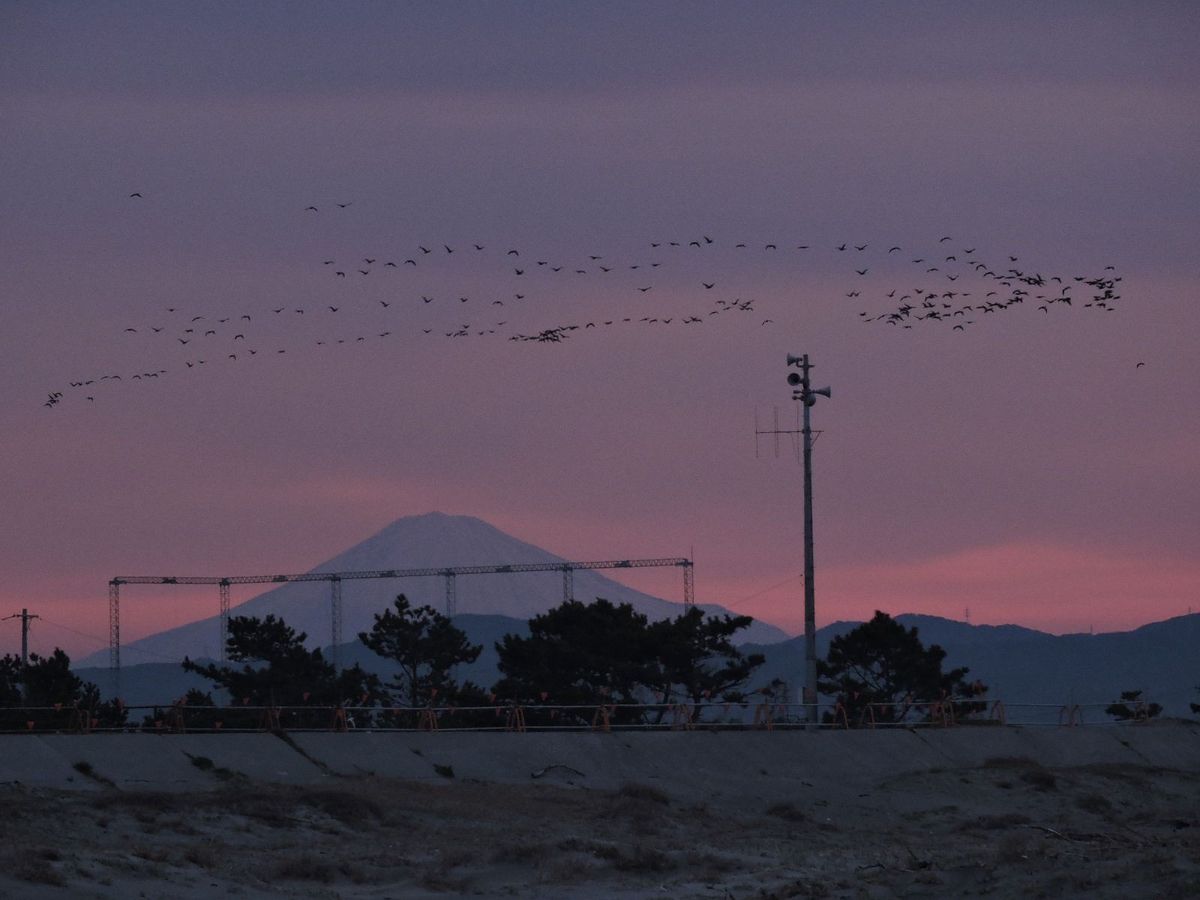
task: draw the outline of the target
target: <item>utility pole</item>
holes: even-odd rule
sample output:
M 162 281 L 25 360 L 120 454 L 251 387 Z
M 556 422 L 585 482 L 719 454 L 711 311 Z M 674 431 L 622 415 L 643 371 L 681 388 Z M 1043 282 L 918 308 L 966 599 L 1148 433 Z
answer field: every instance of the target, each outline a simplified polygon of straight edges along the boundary
M 805 668 L 806 676 L 803 701 L 806 708 L 807 729 L 814 730 L 818 727 L 818 704 L 814 572 L 813 514 L 812 507 L 812 456 L 813 434 L 810 422 L 810 410 L 819 394 L 829 399 L 831 395 L 831 387 L 812 389 L 810 381 L 811 365 L 807 354 L 798 357 L 788 354 L 787 365 L 798 367 L 801 371 L 788 373 L 787 381 L 793 388 L 793 399 L 803 403 L 803 428 L 804 552 L 805 561 L 804 580 L 805 608 L 804 634 L 805 638 Z
M 40 618 L 34 614 L 29 614 L 27 609 L 22 609 L 21 613 L 8 616 L 5 620 L 20 618 L 22 629 L 21 637 L 22 687 L 22 693 L 23 699 L 28 700 L 27 672 L 28 668 L 28 633 L 30 620 Z

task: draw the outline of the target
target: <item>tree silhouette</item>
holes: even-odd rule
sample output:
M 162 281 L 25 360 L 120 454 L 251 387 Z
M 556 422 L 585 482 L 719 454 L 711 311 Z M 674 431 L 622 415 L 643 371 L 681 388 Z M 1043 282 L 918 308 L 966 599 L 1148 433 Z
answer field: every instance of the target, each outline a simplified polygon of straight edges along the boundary
M 739 702 L 744 696 L 740 689 L 766 658 L 761 654 L 743 655 L 732 643 L 733 634 L 754 622 L 750 616 L 706 616 L 702 610 L 693 607 L 674 619 L 657 621 L 649 625 L 649 640 L 658 664 L 658 672 L 654 686 L 666 704 L 684 698 L 698 705 L 711 700 Z
M 965 679 L 969 669 L 962 667 L 943 672 L 944 650 L 936 644 L 926 648 L 920 640 L 916 626 L 907 629 L 882 611 L 876 611 L 873 619 L 832 640 L 826 660 L 817 660 L 820 692 L 835 696 L 845 710 L 848 723 L 854 726 L 871 720 L 893 724 L 929 715 L 927 707 L 913 707 L 923 702 L 940 701 L 953 697 L 979 697 L 987 690 L 981 683 L 968 684 Z M 984 704 L 976 700 L 954 704 L 954 711 L 959 717 L 982 710 Z M 825 721 L 834 721 L 835 716 L 826 712 Z
M 589 605 L 572 600 L 530 620 L 528 638 L 507 634 L 497 646 L 502 677 L 493 690 L 498 696 L 522 704 L 579 705 L 579 712 L 564 711 L 556 721 L 588 722 L 597 705 L 663 703 L 651 721 L 662 721 L 668 704 L 689 701 L 698 705 L 711 701 L 734 701 L 743 698 L 740 689 L 765 659 L 760 653 L 745 657 L 732 643 L 733 635 L 753 622 L 749 616 L 707 617 L 695 607 L 672 619 L 651 622 L 629 604 L 616 605 L 600 597 Z M 619 709 L 613 711 L 613 723 L 643 721 L 644 711 Z
M 529 620 L 530 636 L 505 635 L 496 645 L 502 677 L 493 688 L 498 697 L 521 704 L 550 703 L 560 705 L 632 704 L 641 701 L 639 690 L 658 681 L 647 617 L 625 602 L 618 606 L 601 597 L 589 605 L 572 600 Z M 590 722 L 591 709 L 563 715 L 570 721 Z M 617 709 L 615 720 L 628 720 L 635 714 Z
M 397 597 L 393 608 L 376 615 L 372 631 L 358 634 L 359 640 L 378 655 L 393 660 L 399 665 L 400 672 L 388 686 L 397 693 L 395 699 L 404 705 L 416 707 L 456 701 L 464 690 L 469 691 L 472 702 L 479 699 L 481 690 L 472 685 L 458 685 L 450 675 L 456 665 L 475 662 L 482 649 L 482 645 L 471 645 L 464 632 L 455 626 L 450 619 L 428 605 L 414 607 L 402 593 Z
M 31 726 L 36 730 L 71 730 L 94 727 L 120 727 L 126 722 L 126 711 L 115 701 L 101 701 L 99 688 L 93 683 L 84 681 L 70 671 L 70 657 L 57 647 L 50 656 L 43 657 L 31 652 L 27 666 L 23 667 L 20 657 L 9 655 L 0 658 L 0 705 L 7 708 L 24 707 L 21 711 L 0 710 L 0 728 L 25 730 Z
M 1121 691 L 1119 702 L 1109 705 L 1105 710 L 1106 715 L 1111 716 L 1119 721 L 1151 719 L 1159 716 L 1164 708 L 1159 704 L 1142 700 L 1142 690 Z M 1194 704 L 1193 710 L 1200 711 Z
M 358 665 L 338 671 L 323 655 L 320 649 L 309 650 L 305 645 L 307 635 L 288 626 L 284 620 L 273 615 L 261 619 L 254 617 L 234 617 L 229 620 L 226 655 L 233 663 L 244 663 L 241 667 L 209 663 L 202 665 L 185 658 L 182 665 L 185 670 L 197 673 L 226 691 L 233 704 L 256 707 L 337 707 L 348 701 L 355 705 L 370 705 L 388 699 L 377 675 L 365 671 Z M 326 710 L 315 715 L 293 711 L 279 724 L 322 728 L 329 724 L 330 713 Z M 237 724 L 252 727 L 249 723 L 238 720 Z

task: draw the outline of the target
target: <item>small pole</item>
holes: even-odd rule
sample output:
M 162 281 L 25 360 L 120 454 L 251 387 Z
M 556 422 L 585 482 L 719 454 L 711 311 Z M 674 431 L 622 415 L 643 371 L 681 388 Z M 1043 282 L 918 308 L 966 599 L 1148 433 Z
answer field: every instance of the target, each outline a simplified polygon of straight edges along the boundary
M 23 608 L 20 615 L 22 622 L 22 644 L 21 648 L 22 660 L 22 669 L 23 673 L 27 669 L 28 661 L 28 632 L 30 616 L 27 609 Z
M 21 618 L 21 662 L 22 684 L 22 696 L 24 701 L 28 701 L 29 687 L 27 682 L 28 662 L 28 640 L 29 624 L 32 619 L 41 618 L 37 615 L 29 613 L 24 607 L 19 614 L 14 614 L 4 618 L 6 620 Z

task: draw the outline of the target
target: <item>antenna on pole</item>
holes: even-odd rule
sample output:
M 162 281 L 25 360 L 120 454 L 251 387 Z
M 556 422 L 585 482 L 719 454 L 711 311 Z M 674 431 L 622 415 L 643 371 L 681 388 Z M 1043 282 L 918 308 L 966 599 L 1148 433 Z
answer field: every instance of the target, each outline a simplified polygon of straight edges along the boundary
M 818 396 L 831 397 L 831 387 L 811 388 L 810 371 L 814 367 L 810 362 L 807 354 L 796 356 L 788 354 L 787 365 L 797 367 L 801 371 L 788 373 L 787 382 L 793 387 L 792 397 L 802 403 L 803 425 L 801 430 L 803 443 L 804 535 L 804 556 L 805 560 L 804 581 L 805 602 L 804 607 L 805 667 L 806 677 L 803 701 L 806 708 L 807 729 L 818 728 L 818 702 L 815 613 L 813 520 L 812 499 L 812 447 L 814 443 L 810 420 L 810 411 Z
M 800 409 L 796 409 L 796 423 L 794 428 L 781 428 L 779 410 L 777 406 L 773 408 L 773 428 L 760 428 L 757 408 L 755 412 L 755 442 L 756 458 L 760 458 L 760 448 L 759 438 L 768 435 L 773 437 L 775 459 L 780 457 L 780 438 L 786 435 L 790 437 L 794 454 L 798 463 L 802 460 L 800 437 L 803 433 L 800 420 Z M 823 432 L 819 430 L 812 430 L 813 442 Z

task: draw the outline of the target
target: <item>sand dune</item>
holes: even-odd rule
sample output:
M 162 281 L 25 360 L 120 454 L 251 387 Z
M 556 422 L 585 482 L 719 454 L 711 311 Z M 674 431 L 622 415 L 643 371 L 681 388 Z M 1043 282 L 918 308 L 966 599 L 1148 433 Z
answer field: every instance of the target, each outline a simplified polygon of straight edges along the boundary
M 353 734 L 3 737 L 0 743 L 8 838 L 1 849 L 0 895 L 26 897 L 204 897 L 216 895 L 368 898 L 472 895 L 612 897 L 779 897 L 1002 896 L 1155 897 L 1196 895 L 1200 884 L 1200 723 L 1170 722 L 1146 726 L 1062 729 L 968 728 L 934 731 L 606 734 Z

